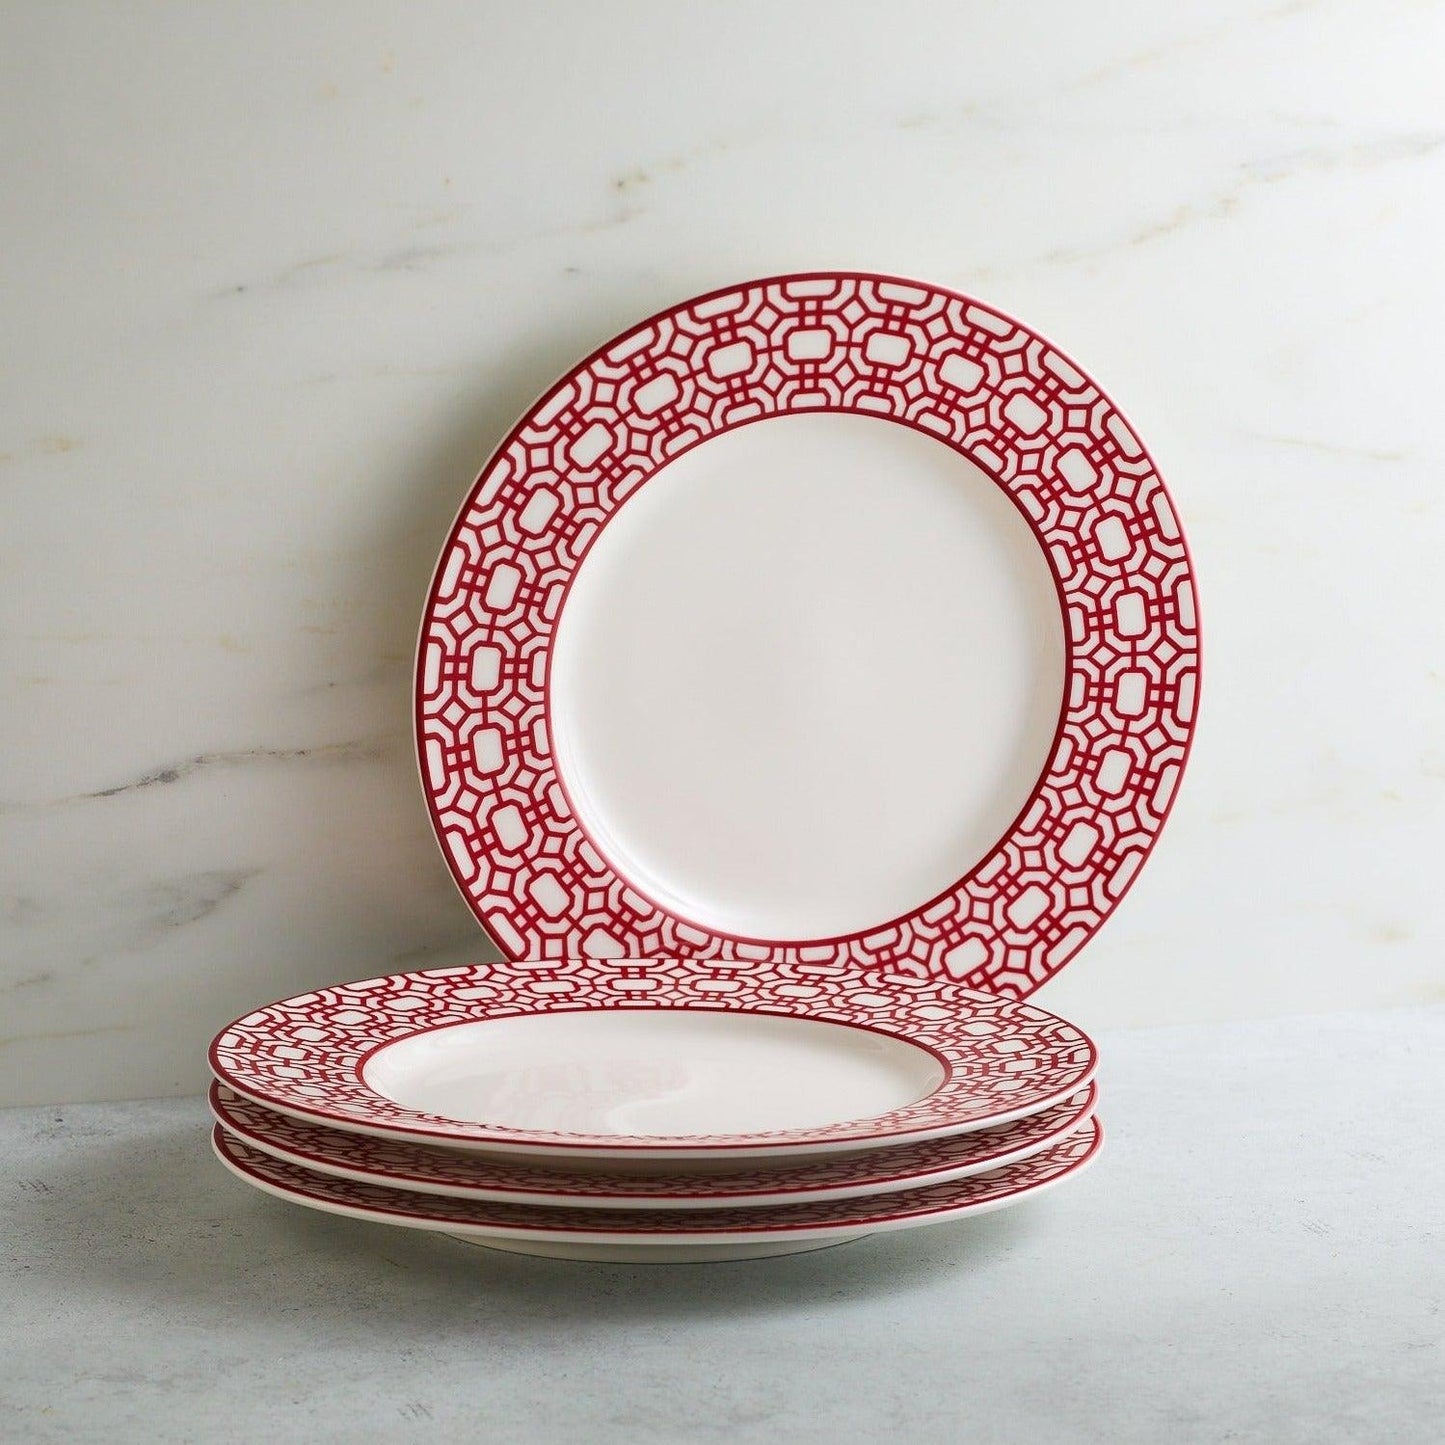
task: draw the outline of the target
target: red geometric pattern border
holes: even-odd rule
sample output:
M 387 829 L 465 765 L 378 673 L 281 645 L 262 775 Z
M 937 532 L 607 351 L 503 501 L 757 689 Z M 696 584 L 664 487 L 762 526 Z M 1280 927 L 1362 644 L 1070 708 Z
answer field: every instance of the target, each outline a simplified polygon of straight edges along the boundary
M 949 979 L 1012 997 L 1025 997 L 1067 962 L 1101 925 L 1135 878 L 1171 807 L 1194 727 L 1200 651 L 1190 559 L 1174 508 L 1150 457 L 1113 404 L 1081 370 L 1030 329 L 965 296 L 937 287 L 870 274 L 820 273 L 768 279 L 695 299 L 652 318 L 583 361 L 516 426 L 476 482 L 445 545 L 426 605 L 416 671 L 416 731 L 423 786 L 444 856 L 470 906 L 504 953 L 513 958 L 692 956 L 722 962 L 843 965 Z M 861 934 L 803 944 L 729 937 L 677 916 L 616 871 L 578 821 L 557 771 L 548 719 L 549 649 L 571 577 L 616 509 L 670 459 L 722 432 L 771 417 L 819 410 L 871 415 L 925 431 L 982 467 L 1012 499 L 1035 533 L 1056 581 L 1065 621 L 1066 669 L 1063 715 L 1042 777 L 1014 824 L 982 860 L 943 895 Z
M 449 1198 L 326 1176 L 255 1150 L 216 1125 L 212 1143 L 220 1158 L 244 1178 L 284 1194 L 298 1203 L 364 1214 L 379 1221 L 439 1228 L 458 1227 L 514 1235 L 725 1236 L 859 1229 L 983 1211 L 1021 1200 L 1077 1172 L 1095 1157 L 1102 1142 L 1102 1128 L 1092 1117 L 1067 1139 L 1017 1163 L 968 1178 L 896 1193 L 859 1198 L 715 1210 L 651 1209 L 615 1210 L 541 1206 Z
M 466 1154 L 429 1145 L 352 1133 L 276 1113 L 214 1083 L 210 1095 L 211 1112 L 227 1132 L 261 1151 L 328 1175 L 336 1174 L 382 1185 L 463 1197 L 512 1198 L 523 1195 L 530 1202 L 627 1206 L 645 1202 L 695 1201 L 702 1206 L 723 1202 L 776 1202 L 779 1196 L 807 1196 L 826 1191 L 890 1192 L 998 1168 L 1046 1148 L 1074 1131 L 1095 1107 L 1098 1092 L 1092 1085 L 1058 1104 L 1013 1123 L 960 1135 L 860 1153 L 828 1154 L 801 1165 L 774 1164 L 717 1172 L 635 1173 L 569 1170 L 565 1164 L 544 1167 L 481 1153 Z
M 964 989 L 953 983 L 862 978 L 826 965 L 782 966 L 685 959 L 647 959 L 482 964 L 396 975 L 326 988 L 258 1009 L 228 1026 L 211 1044 L 211 1068 L 221 1083 L 273 1109 L 335 1124 L 427 1141 L 610 1151 L 715 1150 L 794 1147 L 844 1141 L 877 1142 L 965 1132 L 1022 1117 L 1072 1095 L 1091 1079 L 1097 1062 L 1093 1042 L 1076 1026 L 1036 1006 Z M 639 1137 L 523 1130 L 446 1118 L 409 1109 L 376 1092 L 363 1080 L 364 1061 L 382 1045 L 430 1030 L 488 1019 L 573 1011 L 661 1008 L 779 1015 L 858 1027 L 899 1038 L 932 1052 L 943 1065 L 944 1079 L 924 1098 L 878 1116 L 814 1127 L 741 1134 Z

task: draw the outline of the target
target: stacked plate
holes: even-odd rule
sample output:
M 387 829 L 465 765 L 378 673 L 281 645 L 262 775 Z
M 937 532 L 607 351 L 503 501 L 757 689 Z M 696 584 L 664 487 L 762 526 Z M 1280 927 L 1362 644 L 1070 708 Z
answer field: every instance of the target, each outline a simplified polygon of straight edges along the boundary
M 423 615 L 414 694 L 421 787 L 447 867 L 505 961 L 391 976 L 305 994 L 246 1015 L 212 1045 L 217 1153 L 247 1183 L 314 1208 L 446 1232 L 498 1248 L 596 1258 L 708 1258 L 785 1252 L 1004 1206 L 1072 1176 L 1097 1152 L 1092 1044 L 1078 1028 L 1024 1000 L 1087 944 L 1137 876 L 1170 809 L 1193 732 L 1199 657 L 1191 565 L 1174 509 L 1150 457 L 1111 401 L 1071 360 L 1022 324 L 944 288 L 858 273 L 807 273 L 714 292 L 651 318 L 580 362 L 516 425 L 473 486 L 444 545 Z
M 875 982 L 767 974 L 724 1012 L 708 996 L 724 975 L 712 966 L 679 959 L 638 962 L 499 964 L 396 975 L 307 994 L 252 1013 L 223 1031 L 212 1046 L 214 1147 L 229 1169 L 263 1190 L 321 1210 L 453 1234 L 494 1248 L 583 1258 L 680 1260 L 787 1253 L 1006 1206 L 1076 1174 L 1098 1151 L 1093 1044 L 1080 1030 L 1041 1009 L 949 986 L 881 987 Z M 625 1002 L 641 966 L 654 985 L 643 1008 Z

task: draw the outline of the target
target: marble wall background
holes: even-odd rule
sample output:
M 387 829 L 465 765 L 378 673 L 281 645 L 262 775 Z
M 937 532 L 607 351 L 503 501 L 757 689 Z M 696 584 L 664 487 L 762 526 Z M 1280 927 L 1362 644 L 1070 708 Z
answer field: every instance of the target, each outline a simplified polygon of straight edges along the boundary
M 1445 520 L 1440 388 L 1445 371 L 1445 5 L 1416 3 L 806 4 L 45 5 L 0 6 L 0 629 L 0 1102 L 95 1099 L 197 1090 L 209 1033 L 250 1004 L 325 981 L 471 957 L 485 949 L 434 848 L 412 770 L 407 699 L 410 651 L 429 568 L 463 488 L 512 417 L 571 359 L 658 305 L 749 274 L 834 264 L 912 273 L 972 291 L 1049 332 L 1121 398 L 1165 467 L 1197 551 L 1207 632 L 1205 710 L 1195 763 L 1168 835 L 1132 897 L 1088 953 L 1041 997 L 1091 1025 L 1388 1005 L 1441 996 L 1445 819 Z

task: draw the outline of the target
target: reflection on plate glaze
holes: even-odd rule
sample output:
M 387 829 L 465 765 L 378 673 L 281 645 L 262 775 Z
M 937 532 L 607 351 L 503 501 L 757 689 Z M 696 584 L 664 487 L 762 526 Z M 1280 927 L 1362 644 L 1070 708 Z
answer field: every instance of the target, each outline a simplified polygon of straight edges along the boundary
M 942 1078 L 942 1064 L 928 1051 L 889 1034 L 805 1018 L 712 1009 L 593 1008 L 515 1015 L 421 1030 L 371 1052 L 361 1070 L 365 1084 L 396 1104 L 423 1113 L 511 1129 L 658 1137 L 753 1133 L 820 1126 L 887 1113 L 936 1091 Z
M 694 1076 L 680 1063 L 667 1063 L 638 1058 L 585 1063 L 564 1061 L 541 1063 L 519 1070 L 470 1072 L 466 1082 L 478 1118 L 526 1118 L 530 1128 L 622 1135 L 649 1133 L 644 1116 L 650 1104 L 662 1104 L 688 1091 Z

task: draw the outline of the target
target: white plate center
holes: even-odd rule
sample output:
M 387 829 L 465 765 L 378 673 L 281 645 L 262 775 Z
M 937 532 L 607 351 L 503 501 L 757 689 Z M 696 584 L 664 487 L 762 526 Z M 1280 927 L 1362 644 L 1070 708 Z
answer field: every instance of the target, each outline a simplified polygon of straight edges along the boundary
M 1041 773 L 1058 720 L 1063 688 L 1063 634 L 1056 590 L 1042 550 L 1012 501 L 976 465 L 928 435 L 886 420 L 825 412 L 772 419 L 718 436 L 662 468 L 611 518 L 578 570 L 558 627 L 551 663 L 551 723 L 559 767 L 579 818 L 618 872 L 677 914 L 718 932 L 755 939 L 802 940 L 865 931 L 917 909 L 966 874 L 1007 831 Z
M 932 1093 L 943 1080 L 943 1067 L 933 1055 L 911 1043 L 867 1030 L 803 1019 L 703 1011 L 594 1010 L 481 1021 L 424 1032 L 383 1047 L 364 1064 L 364 1079 L 375 1091 L 408 1108 L 469 1122 L 531 1131 L 660 1136 L 743 1133 L 818 1127 L 888 1112 Z

